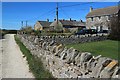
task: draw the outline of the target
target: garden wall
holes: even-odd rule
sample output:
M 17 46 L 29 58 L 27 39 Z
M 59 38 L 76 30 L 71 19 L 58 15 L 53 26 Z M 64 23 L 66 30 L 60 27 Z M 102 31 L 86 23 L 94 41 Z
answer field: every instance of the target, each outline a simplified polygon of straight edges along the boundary
M 115 60 L 105 57 L 100 56 L 102 55 L 96 56 L 96 57 L 91 55 L 91 53 L 87 52 L 82 52 L 75 50 L 77 49 L 71 48 L 66 48 L 63 44 L 55 42 L 54 40 L 49 41 L 48 39 L 44 40 L 43 38 L 39 38 L 33 35 L 18 35 L 18 36 L 26 47 L 31 51 L 32 55 L 35 55 L 41 59 L 44 65 L 52 74 L 55 78 L 118 78 L 119 72 L 118 62 L 119 61 Z

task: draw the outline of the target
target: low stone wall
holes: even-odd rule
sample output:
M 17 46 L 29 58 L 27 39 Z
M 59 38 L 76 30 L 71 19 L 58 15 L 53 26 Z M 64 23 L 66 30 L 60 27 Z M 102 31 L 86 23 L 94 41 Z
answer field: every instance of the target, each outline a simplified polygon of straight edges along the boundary
M 118 78 L 119 73 L 119 69 L 118 62 L 119 61 L 115 60 L 105 57 L 100 56 L 102 55 L 96 56 L 96 57 L 91 55 L 91 53 L 87 52 L 82 52 L 75 50 L 77 49 L 71 48 L 67 48 L 62 44 L 58 43 L 54 41 L 48 41 L 41 39 L 38 38 L 38 37 L 30 35 L 22 36 L 24 35 L 18 35 L 18 36 L 27 48 L 31 51 L 32 55 L 36 55 L 38 57 L 42 60 L 44 65 L 52 74 L 55 78 Z
M 89 35 L 91 34 L 88 34 L 84 35 L 78 35 L 64 36 L 59 36 L 61 35 L 57 36 L 39 36 L 41 37 L 37 36 L 36 37 L 40 38 L 38 39 L 43 39 L 45 41 L 53 41 L 53 40 L 57 42 L 58 43 L 67 44 L 76 43 L 80 43 L 91 42 L 95 41 L 93 42 L 98 41 L 100 41 L 107 40 L 108 36 L 108 34 L 97 34 Z

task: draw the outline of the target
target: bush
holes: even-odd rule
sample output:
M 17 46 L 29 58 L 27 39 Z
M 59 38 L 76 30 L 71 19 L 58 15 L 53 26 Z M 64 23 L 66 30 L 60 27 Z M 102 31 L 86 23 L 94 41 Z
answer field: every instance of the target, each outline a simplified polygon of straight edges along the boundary
M 119 24 L 120 20 L 119 22 L 118 19 L 119 21 L 118 16 L 114 15 L 111 17 L 110 24 L 111 24 L 110 27 L 111 28 L 110 35 L 109 34 L 110 39 L 115 40 L 120 40 L 120 36 L 119 38 L 120 32 L 120 28 L 119 26 L 120 22 Z
M 20 31 L 24 33 L 25 34 L 30 34 L 34 31 L 33 30 L 31 26 L 26 26 L 28 27 L 22 27 Z
M 41 36 L 41 31 L 37 30 L 34 30 L 35 35 Z

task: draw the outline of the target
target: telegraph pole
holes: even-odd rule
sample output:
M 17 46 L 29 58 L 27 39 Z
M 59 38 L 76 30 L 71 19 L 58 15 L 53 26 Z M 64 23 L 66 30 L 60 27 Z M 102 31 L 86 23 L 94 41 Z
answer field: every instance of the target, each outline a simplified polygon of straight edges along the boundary
M 23 21 L 21 21 L 21 27 L 23 27 Z
M 23 27 L 23 21 L 21 21 L 21 30 L 18 31 L 17 29 L 17 34 L 20 34 L 18 33 L 19 31 L 21 35 L 21 31 Z
M 56 15 L 57 25 L 58 23 L 58 4 L 57 2 L 56 11 Z

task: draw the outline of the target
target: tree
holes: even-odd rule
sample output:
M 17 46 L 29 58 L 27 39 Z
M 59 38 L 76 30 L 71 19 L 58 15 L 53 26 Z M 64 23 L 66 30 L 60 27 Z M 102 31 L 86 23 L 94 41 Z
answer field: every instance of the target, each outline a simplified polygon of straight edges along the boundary
M 120 28 L 119 23 L 120 25 L 120 19 L 118 19 L 119 17 L 119 15 L 113 15 L 110 20 L 110 30 L 111 28 L 110 35 L 110 39 L 116 40 L 120 40 L 120 36 L 119 38 L 120 32 Z
M 41 36 L 41 31 L 39 30 L 34 30 L 35 35 Z
M 31 26 L 26 26 L 28 27 L 22 27 L 21 30 L 23 33 L 30 34 L 32 31 L 33 33 L 33 30 Z
M 59 24 L 54 28 L 55 30 L 55 32 L 62 32 L 63 30 L 63 26 L 62 28 Z

